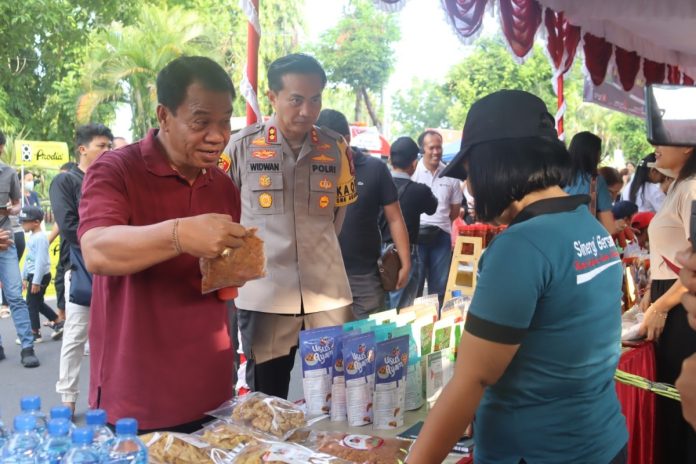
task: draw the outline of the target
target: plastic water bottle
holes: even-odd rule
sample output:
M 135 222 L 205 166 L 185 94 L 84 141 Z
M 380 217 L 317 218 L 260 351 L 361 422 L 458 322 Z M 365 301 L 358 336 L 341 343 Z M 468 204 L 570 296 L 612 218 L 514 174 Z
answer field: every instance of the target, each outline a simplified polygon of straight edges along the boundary
M 57 406 L 50 409 L 50 419 L 64 419 L 68 422 L 69 426 L 69 434 L 73 434 L 72 433 L 76 427 L 72 421 L 72 416 L 73 416 L 72 412 L 70 408 L 66 406 Z
M 9 432 L 6 428 L 2 420 L 2 416 L 0 414 L 0 459 L 2 456 L 2 449 L 6 442 L 8 441 L 9 437 Z
M 38 396 L 23 396 L 20 401 L 20 406 L 22 413 L 34 416 L 36 420 L 36 432 L 44 436 L 47 426 L 47 417 L 41 410 L 41 398 Z
M 58 464 L 62 462 L 65 455 L 71 447 L 71 440 L 69 436 L 70 428 L 70 422 L 64 418 L 50 419 L 47 426 L 48 434 L 40 449 L 38 459 L 38 464 Z
M 114 433 L 106 426 L 107 418 L 106 412 L 102 409 L 88 410 L 86 416 L 86 422 L 88 427 L 92 429 L 93 435 L 93 445 L 99 452 L 101 457 L 106 457 L 114 440 Z
M 124 418 L 116 421 L 116 437 L 109 451 L 107 458 L 106 463 L 111 464 L 147 464 L 148 460 L 148 456 L 147 449 L 140 439 L 136 436 L 138 425 L 136 419 L 130 418 Z
M 101 462 L 99 454 L 92 446 L 93 437 L 92 430 L 87 427 L 82 427 L 80 428 L 76 428 L 72 435 L 72 442 L 73 444 L 65 456 L 63 462 L 65 464 L 98 464 Z
M 2 464 L 35 464 L 40 450 L 41 438 L 39 434 L 35 431 L 36 425 L 36 418 L 29 414 L 20 414 L 14 418 L 14 434 L 12 434 L 2 451 Z

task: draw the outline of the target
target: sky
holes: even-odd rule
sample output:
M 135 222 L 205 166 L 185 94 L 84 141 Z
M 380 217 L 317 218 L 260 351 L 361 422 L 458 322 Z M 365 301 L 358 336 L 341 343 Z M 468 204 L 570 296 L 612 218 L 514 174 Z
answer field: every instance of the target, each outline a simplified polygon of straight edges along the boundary
M 466 57 L 470 49 L 459 40 L 447 19 L 440 0 L 408 0 L 402 10 L 393 14 L 397 16 L 401 32 L 401 40 L 394 45 L 396 59 L 394 71 L 385 91 L 385 101 L 390 101 L 390 97 L 396 91 L 408 88 L 415 77 L 439 81 L 443 80 L 450 68 Z M 305 0 L 305 15 L 306 35 L 300 38 L 300 44 L 308 44 L 316 41 L 322 32 L 334 26 L 341 17 L 346 0 Z M 117 112 L 117 119 L 113 129 L 114 134 L 126 136 L 130 141 L 130 111 L 124 108 Z M 484 18 L 483 35 L 494 35 L 498 29 L 497 20 L 487 12 Z M 387 108 L 387 119 L 390 114 Z

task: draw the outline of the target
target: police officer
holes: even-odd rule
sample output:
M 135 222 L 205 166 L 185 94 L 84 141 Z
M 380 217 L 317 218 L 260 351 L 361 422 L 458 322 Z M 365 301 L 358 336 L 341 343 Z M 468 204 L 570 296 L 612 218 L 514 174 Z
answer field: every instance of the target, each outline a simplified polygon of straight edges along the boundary
M 248 385 L 252 390 L 286 398 L 300 330 L 341 324 L 352 319 L 351 307 L 352 297 L 337 237 L 345 212 L 344 207 L 357 199 L 352 161 L 343 138 L 330 130 L 313 126 L 322 108 L 322 93 L 326 83 L 326 74 L 317 60 L 305 54 L 291 54 L 273 62 L 268 69 L 269 97 L 275 113 L 267 122 L 247 127 L 232 137 L 225 153 L 230 157 L 232 177 L 240 188 L 242 205 L 241 224 L 247 227 L 257 227 L 259 235 L 264 241 L 267 261 L 267 276 L 241 287 L 236 302 L 243 350 L 247 359 L 246 376 Z

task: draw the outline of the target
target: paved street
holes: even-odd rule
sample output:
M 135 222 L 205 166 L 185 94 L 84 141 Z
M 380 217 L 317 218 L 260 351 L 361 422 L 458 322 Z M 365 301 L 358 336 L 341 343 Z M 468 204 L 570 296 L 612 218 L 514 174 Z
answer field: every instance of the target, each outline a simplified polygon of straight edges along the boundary
M 15 344 L 16 334 L 11 318 L 0 319 L 0 334 L 7 358 L 0 362 L 0 415 L 6 424 L 11 423 L 12 419 L 19 411 L 19 400 L 22 395 L 40 395 L 42 399 L 42 410 L 47 411 L 53 406 L 60 404 L 60 397 L 55 391 L 55 385 L 58 375 L 58 370 L 61 342 L 51 340 L 50 335 L 52 331 L 48 328 L 42 327 L 43 342 L 35 345 L 35 351 L 41 363 L 40 367 L 33 369 L 24 368 L 20 363 L 20 346 Z M 87 398 L 89 375 L 89 358 L 85 357 L 83 362 L 80 380 L 80 395 L 76 409 L 76 420 L 80 423 L 87 408 Z M 55 300 L 47 300 L 48 304 L 55 308 Z

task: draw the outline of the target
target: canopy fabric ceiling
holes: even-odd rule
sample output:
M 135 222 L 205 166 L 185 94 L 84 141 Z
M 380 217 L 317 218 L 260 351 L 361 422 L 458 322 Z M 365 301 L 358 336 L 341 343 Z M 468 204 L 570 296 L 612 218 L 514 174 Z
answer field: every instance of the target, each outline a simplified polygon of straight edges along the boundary
M 469 38 L 479 33 L 486 7 L 498 7 L 503 32 L 513 54 L 523 59 L 532 48 L 536 34 L 543 27 L 550 59 L 557 74 L 565 73 L 572 63 L 578 46 L 583 46 L 586 67 L 594 83 L 598 85 L 603 82 L 612 59 L 616 65 L 622 85 L 627 92 L 633 87 L 637 78 L 648 83 L 661 82 L 693 84 L 691 77 L 696 75 L 696 1 L 690 0 L 455 0 L 441 0 L 441 5 L 445 10 L 452 26 L 460 37 Z M 378 5 L 391 11 L 403 6 L 406 0 L 374 0 Z

